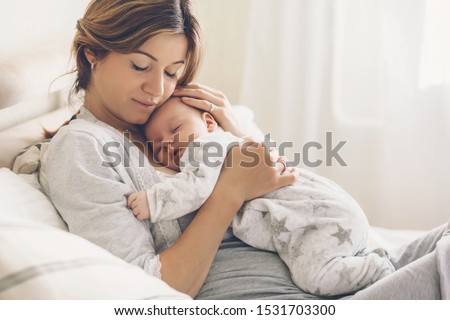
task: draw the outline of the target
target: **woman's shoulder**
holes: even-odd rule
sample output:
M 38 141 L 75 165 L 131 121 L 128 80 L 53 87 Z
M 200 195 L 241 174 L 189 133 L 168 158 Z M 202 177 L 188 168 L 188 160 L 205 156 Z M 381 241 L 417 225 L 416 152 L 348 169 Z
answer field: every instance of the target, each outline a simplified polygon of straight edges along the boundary
M 114 135 L 106 129 L 103 129 L 96 124 L 82 119 L 75 119 L 68 124 L 60 128 L 56 134 L 51 140 L 44 152 L 41 155 L 39 176 L 40 182 L 47 193 L 49 189 L 48 181 L 53 180 L 63 175 L 68 171 L 76 172 L 81 171 L 97 172 L 103 170 L 102 164 L 108 160 L 107 155 L 104 151 L 108 141 L 115 141 Z
M 123 143 L 120 138 L 120 134 L 115 129 L 104 126 L 99 123 L 88 121 L 84 119 L 75 119 L 68 124 L 60 128 L 56 134 L 51 140 L 43 157 L 42 162 L 71 162 L 76 159 L 91 159 L 106 158 L 107 156 L 104 150 L 112 145 L 117 149 L 121 149 L 120 147 Z
M 50 144 L 54 144 L 65 143 L 68 139 L 73 140 L 81 139 L 82 140 L 88 140 L 94 143 L 104 143 L 110 141 L 116 141 L 120 142 L 120 136 L 117 131 L 113 128 L 109 126 L 105 125 L 100 121 L 94 122 L 84 119 L 74 119 L 68 124 L 60 128 L 56 135 L 52 139 Z

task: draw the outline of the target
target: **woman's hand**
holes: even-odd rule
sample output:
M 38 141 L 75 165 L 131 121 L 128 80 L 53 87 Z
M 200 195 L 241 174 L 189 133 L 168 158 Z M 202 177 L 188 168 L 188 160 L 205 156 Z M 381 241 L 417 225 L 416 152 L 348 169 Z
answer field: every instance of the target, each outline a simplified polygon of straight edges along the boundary
M 160 253 L 162 279 L 172 287 L 193 297 L 197 295 L 207 276 L 225 232 L 244 201 L 258 197 L 279 188 L 294 183 L 297 173 L 288 169 L 282 176 L 281 174 L 285 169 L 282 158 L 274 157 L 278 162 L 272 162 L 270 154 L 265 147 L 257 143 L 245 143 L 241 146 L 236 146 L 229 151 L 218 181 L 211 195 L 198 211 L 194 218 L 178 240 L 169 248 Z
M 193 83 L 175 89 L 173 96 L 181 97 L 182 100 L 185 104 L 210 113 L 222 128 L 224 130 L 229 132 L 238 137 L 243 137 L 247 135 L 239 126 L 239 123 L 232 113 L 232 108 L 225 95 L 221 92 L 203 85 Z
M 268 152 L 267 148 L 260 143 L 250 143 L 246 142 L 240 147 L 234 147 L 229 151 L 218 182 L 222 188 L 226 189 L 231 198 L 241 203 L 261 196 L 282 187 L 294 183 L 298 175 L 298 173 L 295 168 L 286 168 L 286 159 Z

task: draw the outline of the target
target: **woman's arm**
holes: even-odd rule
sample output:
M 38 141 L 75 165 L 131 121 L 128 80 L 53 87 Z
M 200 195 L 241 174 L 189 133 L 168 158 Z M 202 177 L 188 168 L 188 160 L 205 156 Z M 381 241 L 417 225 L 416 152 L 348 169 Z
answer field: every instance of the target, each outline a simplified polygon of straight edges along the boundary
M 85 132 L 69 131 L 70 125 L 62 128 L 52 140 L 42 161 L 40 173 L 41 178 L 45 175 L 48 186 L 46 190 L 56 208 L 67 224 L 70 232 L 78 235 L 94 243 L 126 261 L 140 267 L 149 274 L 160 276 L 160 261 L 153 244 L 153 239 L 147 224 L 136 219 L 127 207 L 125 195 L 134 192 L 133 184 L 124 168 L 119 166 L 115 169 L 107 165 L 102 165 L 103 160 L 106 163 L 111 160 L 106 157 L 102 149 L 102 145 L 94 135 Z M 121 170 L 122 174 L 117 173 Z
M 291 171 L 280 177 L 280 172 L 285 168 L 281 165 L 273 166 L 263 146 L 250 145 L 244 150 L 238 147 L 233 148 L 228 154 L 226 163 L 213 192 L 186 230 L 175 244 L 160 254 L 162 267 L 161 271 L 162 279 L 174 288 L 193 297 L 198 293 L 205 280 L 225 232 L 232 220 L 244 201 L 252 199 L 279 188 L 293 183 L 296 179 L 295 172 Z
M 100 144 L 92 135 L 82 132 L 67 133 L 63 128 L 53 139 L 47 154 L 47 158 L 42 164 L 41 172 L 46 171 L 49 187 L 47 191 L 52 201 L 68 225 L 71 232 L 77 234 L 102 247 L 124 260 L 139 266 L 149 273 L 158 276 L 160 270 L 162 279 L 174 288 L 194 297 L 200 289 L 208 273 L 224 234 L 236 213 L 245 200 L 249 200 L 294 182 L 295 178 L 293 173 L 279 175 L 284 166 L 271 167 L 269 158 L 263 147 L 248 146 L 244 151 L 235 146 L 228 154 L 226 163 L 213 192 L 188 227 L 174 245 L 157 255 L 154 248 L 152 236 L 147 225 L 135 218 L 127 206 L 125 195 L 136 191 L 131 188 L 131 181 L 124 182 L 115 169 L 108 166 L 102 166 L 104 155 Z
M 191 106 L 210 113 L 212 104 L 216 107 L 214 109 L 211 113 L 222 129 L 229 132 L 238 137 L 244 137 L 249 135 L 245 131 L 240 128 L 239 121 L 234 117 L 231 106 L 225 95 L 219 91 L 200 84 L 194 84 L 189 84 L 182 87 L 177 87 L 172 95 L 181 97 L 183 102 Z

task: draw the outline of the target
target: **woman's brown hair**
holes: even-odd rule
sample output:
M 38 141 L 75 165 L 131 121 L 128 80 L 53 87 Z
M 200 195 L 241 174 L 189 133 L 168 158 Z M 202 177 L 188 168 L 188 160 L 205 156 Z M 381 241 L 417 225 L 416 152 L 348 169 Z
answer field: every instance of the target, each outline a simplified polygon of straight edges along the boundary
M 76 67 L 73 71 L 77 75 L 70 94 L 76 95 L 81 91 L 87 90 L 91 77 L 91 66 L 85 55 L 83 50 L 88 49 L 95 54 L 97 59 L 102 59 L 110 52 L 127 54 L 135 51 L 150 38 L 162 33 L 181 34 L 186 35 L 188 46 L 185 67 L 178 81 L 182 85 L 191 82 L 199 69 L 203 54 L 203 38 L 201 28 L 198 21 L 193 12 L 191 0 L 92 0 L 87 7 L 83 17 L 77 21 L 77 29 L 72 46 L 72 52 L 75 58 Z M 46 132 L 47 138 L 57 132 Z
M 91 67 L 84 54 L 84 49 L 89 49 L 100 59 L 106 56 L 108 52 L 115 52 L 126 54 L 133 52 L 150 38 L 162 33 L 184 34 L 188 41 L 188 48 L 185 69 L 178 82 L 180 84 L 186 84 L 193 80 L 201 62 L 203 50 L 203 39 L 200 26 L 193 13 L 191 0 L 95 0 L 90 2 L 82 19 L 77 21 L 77 31 L 74 38 L 72 50 L 76 60 L 76 67 L 77 77 L 73 87 L 74 93 L 87 89 L 91 75 Z

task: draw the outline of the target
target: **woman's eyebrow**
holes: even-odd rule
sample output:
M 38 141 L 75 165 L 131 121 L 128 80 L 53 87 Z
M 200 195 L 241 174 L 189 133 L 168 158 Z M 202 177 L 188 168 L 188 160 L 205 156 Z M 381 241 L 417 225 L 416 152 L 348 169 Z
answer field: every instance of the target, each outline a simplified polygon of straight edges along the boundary
M 156 62 L 158 62 L 158 59 L 157 59 L 152 55 L 146 52 L 139 50 L 137 50 L 133 53 L 137 53 L 142 54 L 150 58 Z M 184 60 L 180 60 L 178 61 L 177 61 L 171 64 L 184 64 L 185 62 Z

